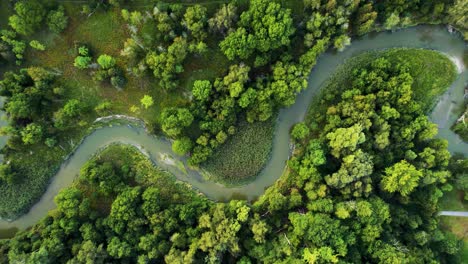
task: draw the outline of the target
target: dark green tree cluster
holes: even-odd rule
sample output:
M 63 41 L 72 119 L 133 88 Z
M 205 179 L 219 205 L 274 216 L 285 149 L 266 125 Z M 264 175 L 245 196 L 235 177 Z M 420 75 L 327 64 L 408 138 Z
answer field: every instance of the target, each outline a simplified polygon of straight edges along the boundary
M 55 9 L 51 9 L 48 11 L 43 3 L 37 0 L 21 0 L 16 3 L 14 8 L 16 13 L 9 18 L 9 25 L 18 33 L 24 35 L 29 35 L 33 33 L 43 25 L 45 21 L 50 30 L 55 33 L 59 33 L 65 29 L 68 23 L 68 17 L 65 15 L 63 6 L 59 6 Z
M 280 48 L 289 46 L 291 40 L 291 36 L 294 32 L 293 20 L 291 16 L 291 11 L 282 7 L 279 3 L 273 1 L 263 0 L 255 0 L 250 2 L 249 9 L 245 11 L 241 14 L 237 29 L 229 34 L 220 44 L 221 49 L 230 60 L 237 58 L 246 59 L 255 54 L 255 66 L 261 66 L 266 65 L 269 61 L 270 53 Z
M 7 145 L 3 151 L 7 153 L 15 150 L 18 146 L 40 144 L 45 144 L 52 148 L 55 144 L 57 135 L 62 130 L 76 126 L 77 121 L 84 108 L 84 104 L 74 99 L 66 102 L 62 108 L 56 101 L 63 101 L 63 88 L 56 81 L 56 73 L 47 70 L 39 67 L 31 67 L 26 69 L 22 69 L 19 73 L 7 72 L 0 84 L 0 95 L 6 97 L 4 109 L 8 117 L 8 126 L 2 128 L 2 133 L 9 136 Z M 10 168 L 4 172 L 14 171 L 15 164 L 15 160 L 13 160 L 3 166 Z M 7 173 L 2 176 L 10 181 L 14 179 Z
M 64 30 L 68 24 L 68 18 L 65 13 L 63 6 L 58 6 L 53 3 L 46 5 L 40 1 L 36 0 L 22 0 L 16 2 L 14 6 L 15 13 L 8 18 L 10 29 L 4 29 L 0 31 L 0 59 L 10 60 L 10 52 L 16 57 L 16 64 L 20 65 L 23 59 L 23 55 L 27 46 L 24 37 L 30 36 L 35 32 L 39 30 L 46 24 L 50 31 L 58 34 Z M 36 40 L 32 40 L 30 45 L 34 48 L 40 50 L 44 50 L 44 45 L 34 45 L 40 42 Z

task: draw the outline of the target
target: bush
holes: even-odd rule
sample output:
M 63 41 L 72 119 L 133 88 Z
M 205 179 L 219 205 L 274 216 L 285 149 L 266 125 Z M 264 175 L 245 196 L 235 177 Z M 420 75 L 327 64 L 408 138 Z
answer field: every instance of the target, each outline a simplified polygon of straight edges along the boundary
M 37 50 L 44 51 L 46 49 L 45 45 L 44 45 L 38 41 L 36 40 L 32 40 L 29 44 L 31 47 Z
M 115 66 L 115 60 L 112 56 L 105 54 L 102 55 L 101 54 L 97 60 L 98 64 L 100 65 L 102 69 L 109 69 Z
M 91 57 L 83 56 L 79 56 L 77 57 L 76 57 L 74 62 L 74 66 L 80 69 L 84 69 L 88 68 L 88 67 L 91 62 Z

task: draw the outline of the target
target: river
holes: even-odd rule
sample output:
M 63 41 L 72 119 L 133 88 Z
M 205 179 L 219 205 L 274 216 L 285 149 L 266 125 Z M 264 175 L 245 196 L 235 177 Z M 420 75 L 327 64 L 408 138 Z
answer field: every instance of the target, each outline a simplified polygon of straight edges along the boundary
M 366 51 L 398 47 L 421 48 L 437 50 L 446 54 L 455 61 L 460 72 L 457 79 L 440 99 L 430 116 L 431 120 L 439 125 L 439 137 L 448 140 L 450 153 L 458 152 L 468 155 L 468 145 L 449 129 L 463 110 L 463 97 L 464 87 L 468 79 L 468 73 L 463 65 L 462 58 L 467 48 L 465 43 L 459 36 L 449 33 L 443 26 L 418 26 L 393 32 L 383 32 L 371 34 L 356 40 L 342 52 L 330 51 L 320 56 L 316 65 L 309 76 L 309 87 L 299 95 L 295 104 L 289 108 L 280 111 L 275 129 L 274 141 L 271 158 L 266 166 L 256 179 L 251 183 L 238 187 L 229 188 L 215 182 L 207 181 L 196 171 L 191 170 L 187 167 L 185 158 L 179 158 L 172 152 L 170 142 L 164 138 L 148 135 L 143 128 L 135 127 L 126 125 L 101 128 L 90 134 L 77 149 L 70 159 L 64 162 L 57 173 L 52 179 L 47 190 L 37 203 L 32 207 L 28 213 L 11 222 L 0 220 L 0 237 L 5 236 L 17 229 L 24 229 L 36 223 L 55 207 L 53 199 L 61 189 L 70 185 L 79 173 L 81 167 L 98 151 L 107 145 L 116 142 L 120 142 L 142 146 L 156 164 L 172 173 L 180 180 L 188 183 L 211 199 L 225 201 L 233 198 L 253 200 L 262 194 L 268 186 L 272 185 L 282 174 L 290 154 L 289 130 L 294 124 L 303 120 L 311 100 L 318 92 L 323 84 L 345 60 Z

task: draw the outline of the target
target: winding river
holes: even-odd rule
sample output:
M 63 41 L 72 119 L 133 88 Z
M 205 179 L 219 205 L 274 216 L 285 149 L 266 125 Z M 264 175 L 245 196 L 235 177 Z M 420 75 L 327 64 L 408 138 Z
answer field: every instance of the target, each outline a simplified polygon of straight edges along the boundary
M 449 129 L 463 109 L 463 94 L 465 84 L 468 80 L 468 73 L 463 65 L 462 58 L 467 49 L 465 42 L 457 36 L 449 33 L 444 26 L 420 26 L 392 32 L 384 32 L 372 34 L 354 41 L 352 45 L 341 52 L 328 52 L 320 56 L 317 64 L 312 71 L 309 77 L 309 88 L 297 97 L 297 102 L 291 107 L 280 111 L 276 125 L 273 148 L 271 158 L 266 166 L 257 178 L 252 182 L 244 186 L 229 188 L 217 183 L 207 181 L 196 171 L 188 169 L 184 158 L 176 158 L 172 151 L 170 142 L 163 138 L 148 135 L 143 128 L 126 125 L 101 128 L 90 134 L 68 160 L 62 164 L 57 174 L 53 177 L 47 190 L 36 204 L 32 207 L 28 213 L 11 222 L 0 220 L 0 237 L 15 229 L 24 229 L 36 223 L 55 207 L 53 199 L 61 189 L 70 185 L 79 173 L 80 169 L 90 157 L 105 146 L 115 142 L 119 142 L 142 146 L 144 150 L 158 165 L 174 174 L 180 180 L 186 182 L 212 199 L 224 201 L 234 198 L 253 200 L 259 196 L 281 176 L 290 153 L 289 136 L 289 131 L 292 125 L 303 120 L 311 100 L 318 92 L 321 86 L 340 64 L 349 58 L 365 51 L 397 47 L 423 48 L 436 50 L 445 53 L 456 63 L 460 73 L 457 79 L 442 97 L 430 115 L 431 120 L 439 125 L 439 136 L 449 141 L 449 150 L 453 153 L 458 151 L 468 156 L 468 144 L 462 142 L 460 138 Z

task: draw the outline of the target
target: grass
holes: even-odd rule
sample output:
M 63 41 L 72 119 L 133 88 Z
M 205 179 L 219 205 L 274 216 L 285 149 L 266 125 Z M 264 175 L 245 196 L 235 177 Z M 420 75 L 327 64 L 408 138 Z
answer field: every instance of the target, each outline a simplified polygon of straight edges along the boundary
M 210 179 L 229 185 L 240 185 L 252 180 L 259 174 L 269 159 L 272 148 L 274 130 L 275 118 L 271 118 L 268 122 L 258 122 L 252 124 L 242 121 L 238 128 L 238 132 L 233 136 L 224 144 L 217 149 L 209 160 L 201 166 L 208 171 Z

